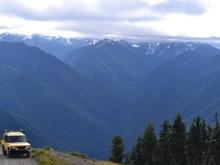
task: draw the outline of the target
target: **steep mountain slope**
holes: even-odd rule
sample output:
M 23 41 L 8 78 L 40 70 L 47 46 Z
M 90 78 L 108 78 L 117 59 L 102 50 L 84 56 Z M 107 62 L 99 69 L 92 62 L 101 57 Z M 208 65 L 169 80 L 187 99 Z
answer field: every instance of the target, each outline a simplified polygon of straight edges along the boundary
M 12 113 L 16 113 L 20 115 L 31 123 L 39 129 L 42 129 L 46 132 L 51 136 L 56 138 L 61 141 L 64 139 L 59 139 L 59 135 L 60 136 L 69 132 L 64 132 L 69 130 L 79 131 L 79 136 L 81 136 L 80 130 L 87 130 L 91 125 L 93 130 L 97 129 L 96 125 L 89 117 L 87 113 L 83 113 L 83 107 L 77 106 L 76 102 L 74 106 L 74 99 L 71 107 L 68 103 L 69 102 L 59 99 L 66 96 L 58 92 L 46 84 L 40 81 L 13 70 L 13 68 L 8 68 L 8 66 L 3 66 L 0 73 L 1 85 L 1 109 L 4 109 Z M 62 145 L 58 148 L 62 150 Z M 70 125 L 74 125 L 74 127 L 70 127 Z M 66 128 L 66 131 L 61 128 Z M 45 139 L 49 141 L 51 139 Z M 54 145 L 57 147 L 59 145 Z M 54 123 L 56 120 L 56 124 Z M 56 127 L 56 129 L 53 128 Z
M 71 54 L 66 57 L 65 61 L 72 66 L 75 71 L 86 79 L 106 88 L 107 90 L 116 92 L 123 96 L 128 94 L 131 88 L 138 78 L 141 78 L 141 72 L 145 72 L 144 56 L 142 55 L 138 56 L 127 43 L 115 41 L 107 40 L 107 39 L 99 42 L 95 45 L 81 48 L 71 52 Z
M 128 123 L 132 120 L 132 124 L 126 124 L 121 129 L 129 127 L 129 131 L 124 131 L 124 135 L 130 143 L 132 140 L 131 134 L 137 136 L 147 123 L 152 122 L 159 126 L 162 120 L 167 119 L 172 119 L 177 113 L 181 113 L 186 118 L 186 122 L 191 120 L 195 116 L 199 115 L 205 117 L 209 122 L 213 122 L 215 112 L 220 112 L 220 88 L 218 84 L 220 83 L 220 54 L 215 54 L 204 52 L 204 53 L 193 51 L 188 51 L 178 56 L 164 64 L 151 73 L 139 88 L 140 96 L 136 98 L 136 112 L 128 114 L 121 122 L 124 123 Z
M 220 80 L 218 76 L 220 73 L 220 66 L 219 68 L 220 60 L 220 54 L 214 54 L 205 52 L 201 53 L 193 51 L 189 51 L 184 53 L 172 60 L 161 66 L 150 75 L 147 79 L 141 89 L 142 93 L 141 97 L 142 103 L 139 102 L 138 104 L 144 106 L 147 100 L 151 99 L 151 106 L 157 102 L 164 104 L 164 103 L 169 106 L 174 108 L 168 111 L 174 112 L 175 110 L 181 112 L 190 118 L 191 117 L 189 114 L 195 113 L 195 115 L 202 114 L 202 108 L 208 107 L 216 98 L 219 93 L 218 88 L 215 84 Z M 164 112 L 159 107 L 155 108 L 160 112 Z M 162 116 L 168 116 L 164 114 L 159 114 Z M 214 88 L 216 91 L 214 94 L 213 91 Z M 204 97 L 206 97 L 203 100 L 199 100 Z M 184 99 L 187 102 L 183 102 Z M 147 95 L 149 97 L 144 97 Z M 160 106 L 164 108 L 165 106 Z M 140 100 L 140 98 L 137 99 Z
M 207 44 L 195 43 L 138 43 L 132 44 L 122 41 L 103 40 L 94 45 L 85 47 L 72 51 L 66 58 L 66 62 L 71 65 L 78 74 L 89 80 L 98 84 L 113 92 L 121 98 L 125 99 L 132 108 L 125 113 L 118 122 L 115 123 L 115 128 L 118 129 L 118 134 L 123 134 L 128 143 L 132 144 L 138 135 L 149 121 L 158 124 L 166 118 L 173 118 L 179 111 L 189 120 L 192 116 L 203 115 L 211 122 L 214 112 L 219 111 L 220 97 L 220 91 L 217 85 L 220 81 L 219 77 L 220 71 L 219 50 Z
M 83 39 L 67 38 L 51 36 L 47 36 L 36 34 L 31 35 L 27 36 L 23 35 L 6 33 L 2 33 L 1 35 L 0 33 L 0 41 L 9 42 L 22 42 L 28 45 L 37 47 L 43 50 L 56 56 L 57 58 L 62 59 L 68 53 L 74 49 L 89 45 L 90 45 L 97 41 L 94 39 Z
M 0 108 L 9 112 L 18 114 L 37 128 L 48 134 L 48 137 L 52 136 L 58 143 L 52 144 L 59 149 L 78 150 L 96 156 L 103 157 L 107 151 L 107 144 L 110 125 L 113 119 L 117 120 L 119 118 L 118 114 L 124 113 L 120 110 L 124 110 L 122 102 L 114 96 L 114 98 L 109 92 L 107 96 L 105 91 L 89 82 L 86 81 L 76 74 L 71 68 L 50 55 L 37 48 L 27 46 L 23 44 L 15 43 L 10 43 L 0 42 L 0 86 L 1 90 L 0 99 Z
M 43 131 L 38 129 L 35 127 L 29 122 L 22 117 L 22 116 L 15 113 L 2 110 L 0 110 L 0 114 L 1 118 L 0 123 L 0 134 L 2 135 L 4 129 L 12 130 L 19 129 L 23 128 L 24 129 L 27 136 L 31 141 L 32 145 L 35 146 L 41 147 L 41 146 L 57 144 L 62 145 L 61 143 L 54 138 Z
M 74 50 L 65 58 L 65 62 L 69 64 L 77 73 L 90 81 L 94 82 L 100 86 L 104 86 L 107 90 L 115 92 L 118 95 L 123 98 L 125 98 L 129 96 L 128 101 L 132 100 L 134 95 L 135 96 L 139 94 L 136 91 L 136 87 L 154 70 L 161 65 L 184 52 L 189 50 L 201 52 L 211 52 L 214 54 L 219 51 L 219 50 L 207 44 L 193 43 L 145 43 L 133 44 L 123 41 L 115 41 L 106 39 L 100 41 L 94 45 L 89 46 Z

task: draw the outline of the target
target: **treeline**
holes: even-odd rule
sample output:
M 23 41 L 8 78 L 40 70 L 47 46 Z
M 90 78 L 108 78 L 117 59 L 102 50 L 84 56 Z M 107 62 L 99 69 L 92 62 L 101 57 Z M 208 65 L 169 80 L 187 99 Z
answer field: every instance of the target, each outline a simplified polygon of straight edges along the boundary
M 159 136 L 156 135 L 154 127 L 152 124 L 149 124 L 142 135 L 137 139 L 137 142 L 130 153 L 124 155 L 124 148 L 123 139 L 119 136 L 114 137 L 112 141 L 112 150 L 110 160 L 118 163 L 122 163 L 130 165 L 220 165 L 220 123 L 216 114 L 215 124 L 211 125 L 207 124 L 205 120 L 200 117 L 195 118 L 189 128 L 187 128 L 182 116 L 178 114 L 175 119 L 173 123 L 171 123 L 167 120 L 162 123 L 160 132 Z

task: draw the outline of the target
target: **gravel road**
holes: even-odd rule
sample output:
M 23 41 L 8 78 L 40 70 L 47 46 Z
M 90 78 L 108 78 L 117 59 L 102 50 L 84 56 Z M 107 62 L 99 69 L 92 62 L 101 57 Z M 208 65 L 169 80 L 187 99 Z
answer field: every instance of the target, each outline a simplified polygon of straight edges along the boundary
M 3 156 L 2 154 L 2 150 L 0 146 L 0 165 L 37 165 L 36 161 L 31 158 L 15 157 L 17 158 L 8 158 L 7 156 Z

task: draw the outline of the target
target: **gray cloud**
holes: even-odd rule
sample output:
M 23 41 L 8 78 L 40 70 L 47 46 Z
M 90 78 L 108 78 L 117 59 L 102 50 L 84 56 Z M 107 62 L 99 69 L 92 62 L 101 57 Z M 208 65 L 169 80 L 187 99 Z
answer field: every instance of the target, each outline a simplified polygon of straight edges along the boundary
M 0 30 L 9 29 L 11 27 L 5 26 L 0 26 Z
M 81 22 L 75 21 L 69 21 L 71 22 L 66 22 L 61 25 L 57 27 L 57 29 L 71 31 L 76 31 L 86 35 L 87 36 L 91 36 L 102 37 L 106 35 L 112 35 L 119 36 L 125 38 L 132 37 L 151 36 L 157 34 L 163 35 L 158 32 L 158 31 L 148 28 L 141 28 L 129 23 L 125 22 L 115 21 L 116 22 L 102 21 L 85 21 Z
M 30 14 L 32 13 L 32 11 L 20 3 L 16 0 L 10 0 L 6 1 L 2 0 L 4 1 L 0 1 L 0 11 L 1 15 L 11 16 L 15 16 L 19 17 L 26 18 L 28 19 Z
M 168 0 L 164 2 L 154 6 L 151 7 L 156 11 L 163 13 L 181 13 L 189 15 L 200 15 L 205 13 L 206 11 L 206 7 L 200 3 L 199 2 L 198 0 Z
M 71 3 L 73 2 L 69 0 L 64 0 L 64 3 L 62 7 L 49 7 L 46 11 L 42 11 L 38 12 L 27 7 L 20 3 L 16 0 L 8 0 L 6 1 L 0 1 L 0 13 L 8 15 L 12 15 L 23 18 L 33 20 L 45 20 L 43 21 L 52 20 L 102 20 L 117 21 L 126 20 L 131 21 L 136 19 L 138 21 L 148 21 L 157 20 L 161 18 L 164 13 L 183 13 L 191 15 L 192 14 L 201 14 L 205 12 L 205 7 L 200 4 L 197 0 L 168 0 L 164 2 L 157 5 L 150 5 L 146 3 L 136 0 L 125 0 L 127 1 L 122 0 L 102 1 L 100 0 L 98 4 L 96 4 L 95 9 L 91 11 L 87 9 L 86 3 L 83 5 Z M 139 11 L 142 10 L 141 14 L 136 17 L 134 13 Z M 146 11 L 151 11 L 152 13 L 150 14 Z M 143 13 L 145 9 L 146 13 Z
M 79 33 L 88 34 L 99 35 L 108 34 L 138 36 L 146 35 L 149 36 L 153 34 L 162 35 L 157 31 L 147 28 L 143 28 L 133 25 L 136 23 L 141 22 L 145 22 L 162 20 L 165 14 L 174 13 L 183 13 L 187 15 L 197 15 L 202 14 L 206 12 L 206 8 L 197 0 L 168 0 L 159 4 L 155 5 L 150 4 L 144 1 L 136 0 L 98 0 L 98 3 L 93 6 L 88 6 L 85 0 L 81 0 L 82 2 L 75 0 L 63 0 L 63 5 L 56 7 L 49 7 L 45 10 L 40 11 L 34 10 L 34 6 L 30 8 L 21 3 L 17 0 L 0 0 L 0 15 L 13 16 L 21 18 L 28 20 L 49 22 L 47 21 L 55 21 L 59 26 L 53 28 L 59 30 L 81 32 Z
M 117 0 L 113 2 L 105 1 L 99 1 L 101 2 L 94 7 L 97 8 L 93 11 L 88 10 L 86 3 L 83 5 L 77 5 L 73 3 L 69 0 L 63 0 L 66 2 L 60 7 L 49 7 L 46 11 L 42 11 L 38 12 L 29 8 L 15 0 L 10 0 L 6 1 L 0 1 L 0 14 L 10 15 L 27 19 L 34 20 L 40 20 L 44 21 L 51 20 L 88 20 L 107 20 L 111 21 L 124 20 L 133 20 L 135 19 L 144 21 L 151 20 L 155 20 L 159 19 L 159 16 L 155 14 L 148 15 L 143 13 L 143 14 L 139 16 L 132 16 L 133 12 L 138 11 L 139 9 L 143 9 L 147 6 L 144 3 L 131 0 L 127 0 L 126 3 L 122 0 Z M 127 11 L 127 15 L 125 14 Z

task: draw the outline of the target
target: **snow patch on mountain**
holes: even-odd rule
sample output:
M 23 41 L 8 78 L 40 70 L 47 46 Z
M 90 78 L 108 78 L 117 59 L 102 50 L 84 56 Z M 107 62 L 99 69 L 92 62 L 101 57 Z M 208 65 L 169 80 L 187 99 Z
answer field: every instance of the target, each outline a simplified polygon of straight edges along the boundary
M 139 48 L 141 46 L 135 43 L 131 46 L 134 48 Z
M 23 40 L 31 40 L 32 39 L 32 35 L 28 35 L 24 36 Z
M 156 51 L 156 50 L 160 45 L 162 43 L 157 42 L 159 43 L 147 43 L 147 50 L 145 54 L 148 55 L 154 55 Z
M 67 40 L 66 38 L 66 43 L 70 45 L 72 45 L 73 44 L 69 38 Z

